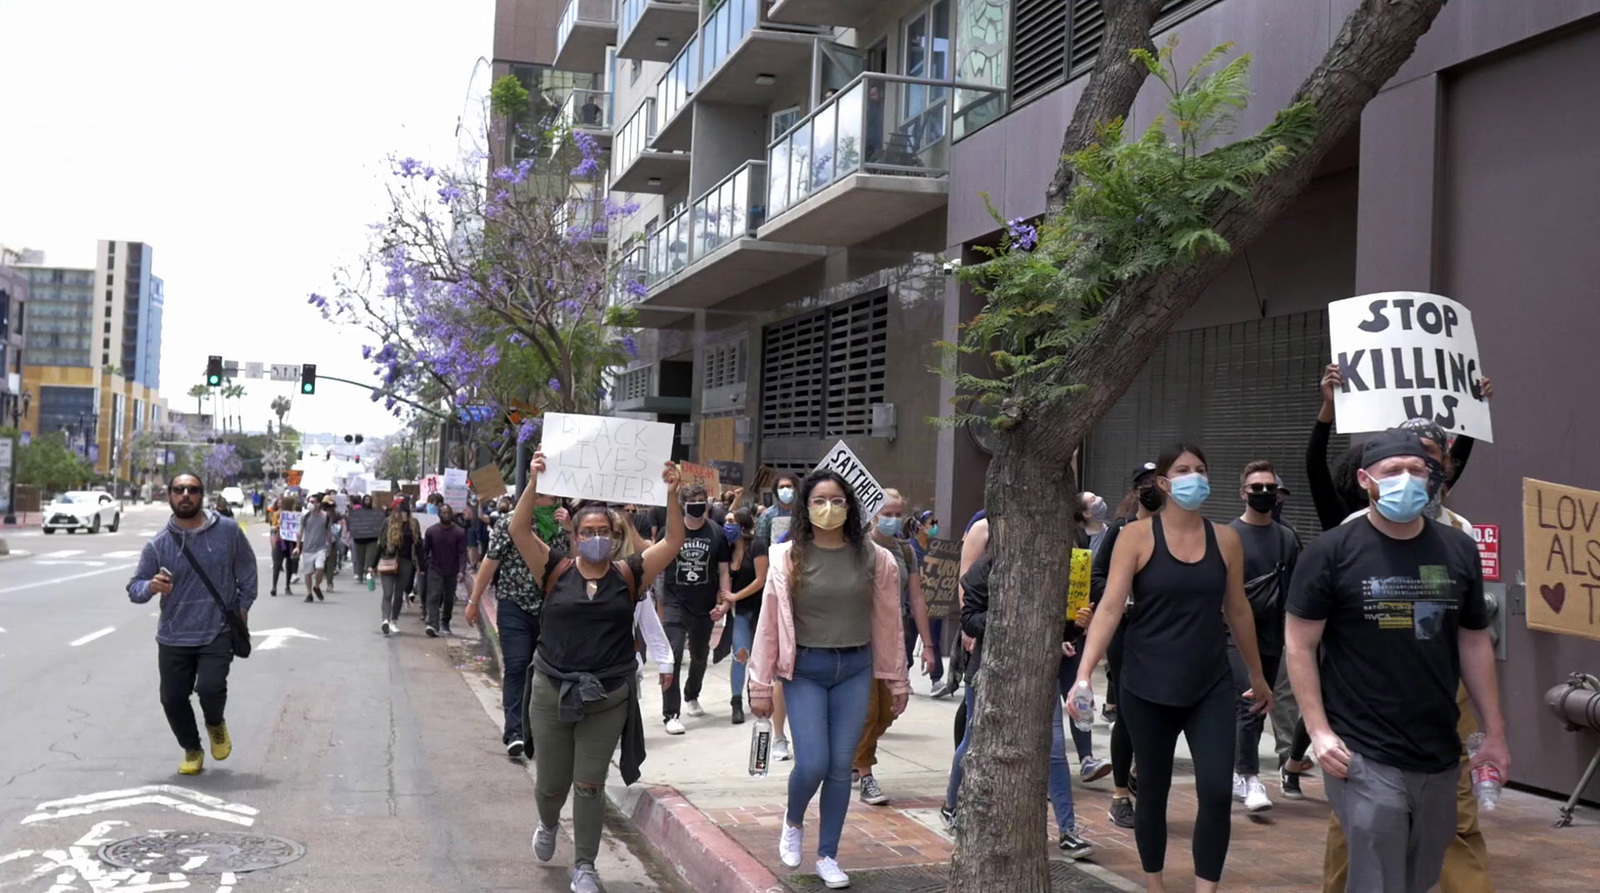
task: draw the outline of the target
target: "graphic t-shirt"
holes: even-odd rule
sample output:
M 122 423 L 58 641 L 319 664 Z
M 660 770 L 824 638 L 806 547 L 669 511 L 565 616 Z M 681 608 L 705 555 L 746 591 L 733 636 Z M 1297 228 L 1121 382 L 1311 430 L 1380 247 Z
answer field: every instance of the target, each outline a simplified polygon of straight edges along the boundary
M 1460 677 L 1458 629 L 1481 630 L 1488 626 L 1480 563 L 1475 542 L 1469 535 L 1432 521 L 1412 540 L 1397 540 L 1384 535 L 1367 520 L 1357 520 L 1324 533 L 1301 554 L 1291 585 L 1287 612 L 1303 619 L 1326 621 L 1320 656 L 1322 692 L 1330 725 L 1352 750 L 1378 762 L 1409 771 L 1438 773 L 1459 764 L 1457 689 Z
M 707 615 L 715 608 L 720 584 L 719 564 L 731 562 L 731 550 L 720 527 L 707 522 L 699 528 L 686 530 L 685 540 L 677 557 L 666 569 L 663 575 L 666 602 L 680 606 L 693 615 Z

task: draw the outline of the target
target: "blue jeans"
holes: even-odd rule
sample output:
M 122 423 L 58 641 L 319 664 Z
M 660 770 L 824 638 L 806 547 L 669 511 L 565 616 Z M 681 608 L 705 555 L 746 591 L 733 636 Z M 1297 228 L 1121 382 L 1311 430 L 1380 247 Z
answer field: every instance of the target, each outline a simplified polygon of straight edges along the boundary
M 733 646 L 733 659 L 730 669 L 732 696 L 735 700 L 742 699 L 745 691 L 746 663 L 738 659 L 741 650 L 747 655 L 753 646 L 753 617 L 735 614 L 728 619 L 732 624 Z
M 498 629 L 503 660 L 503 705 L 505 721 L 503 745 L 515 740 L 529 741 L 523 725 L 526 680 L 540 630 L 540 616 L 528 612 L 509 599 L 499 599 L 498 604 Z
M 1075 820 L 1070 767 L 1065 752 L 1065 737 L 1062 706 L 1059 698 L 1054 698 L 1053 730 L 1048 779 L 1050 800 L 1057 819 L 1058 831 L 1063 832 L 1075 828 Z M 962 763 L 971 741 L 972 723 L 976 711 L 975 700 L 975 686 L 968 684 L 965 695 L 968 721 L 966 732 L 956 750 L 950 774 L 945 802 L 946 808 L 955 808 L 964 773 Z
M 821 787 L 819 857 L 835 858 L 852 792 L 851 774 L 855 752 L 865 726 L 872 687 L 871 647 L 867 646 L 845 652 L 798 647 L 792 681 L 783 683 L 796 764 L 789 777 L 787 819 L 790 826 L 801 827 L 811 799 Z

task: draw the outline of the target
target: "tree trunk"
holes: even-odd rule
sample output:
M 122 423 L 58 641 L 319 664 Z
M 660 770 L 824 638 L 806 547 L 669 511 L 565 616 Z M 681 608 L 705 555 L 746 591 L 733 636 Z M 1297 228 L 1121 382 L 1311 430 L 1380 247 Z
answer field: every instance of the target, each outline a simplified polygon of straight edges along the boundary
M 1045 821 L 1052 710 L 1065 616 L 1066 585 L 1075 527 L 1070 507 L 1078 492 L 1069 464 L 1071 451 L 1058 436 L 1029 421 L 1002 434 L 986 480 L 986 500 L 993 562 L 982 669 L 978 673 L 971 742 L 965 758 L 956 854 L 951 867 L 951 891 L 1046 893 L 1050 890 Z M 1038 580 L 1063 582 L 1040 589 Z

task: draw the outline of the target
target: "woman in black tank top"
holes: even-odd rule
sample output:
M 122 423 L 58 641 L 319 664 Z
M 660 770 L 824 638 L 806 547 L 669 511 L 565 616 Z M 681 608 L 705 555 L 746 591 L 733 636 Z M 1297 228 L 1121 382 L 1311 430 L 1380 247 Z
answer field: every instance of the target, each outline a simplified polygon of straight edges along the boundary
M 1243 549 L 1235 530 L 1214 525 L 1198 513 L 1209 493 L 1205 456 L 1198 447 L 1179 443 L 1164 450 L 1155 467 L 1157 485 L 1166 502 L 1159 515 L 1126 525 L 1115 543 L 1105 592 L 1092 620 L 1077 681 L 1086 685 L 1123 618 L 1131 595 L 1136 607 L 1127 614 L 1118 718 L 1127 724 L 1139 773 L 1139 793 L 1135 808 L 1135 835 L 1149 893 L 1166 893 L 1162 874 L 1166 845 L 1166 816 L 1177 736 L 1184 733 L 1194 761 L 1198 807 L 1193 842 L 1197 893 L 1216 891 L 1229 844 L 1236 699 L 1226 650 L 1225 621 L 1249 668 L 1256 710 L 1269 708 L 1271 686 L 1262 674 L 1252 615 L 1243 587 Z

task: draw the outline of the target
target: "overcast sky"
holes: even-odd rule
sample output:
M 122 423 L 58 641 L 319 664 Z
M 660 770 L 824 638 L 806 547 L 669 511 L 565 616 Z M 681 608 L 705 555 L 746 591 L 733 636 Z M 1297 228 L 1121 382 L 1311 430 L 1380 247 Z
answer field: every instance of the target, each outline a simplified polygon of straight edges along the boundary
M 161 390 L 171 408 L 194 412 L 187 390 L 202 379 L 207 354 L 272 363 L 317 363 L 323 373 L 370 381 L 359 332 L 334 328 L 305 303 L 308 292 L 328 289 L 331 269 L 360 255 L 370 223 L 381 219 L 389 153 L 447 163 L 457 155 L 456 125 L 476 62 L 492 44 L 493 0 L 278 0 L 269 4 L 212 0 L 0 0 L 0 80 L 8 100 L 0 126 L 0 244 L 45 250 L 50 264 L 93 266 L 98 238 L 144 241 L 153 247 L 153 272 L 166 282 Z M 288 422 L 308 432 L 385 434 L 399 425 L 362 391 L 329 381 L 313 397 L 296 397 Z M 264 429 L 272 396 L 298 388 L 264 381 L 246 381 L 245 429 Z

